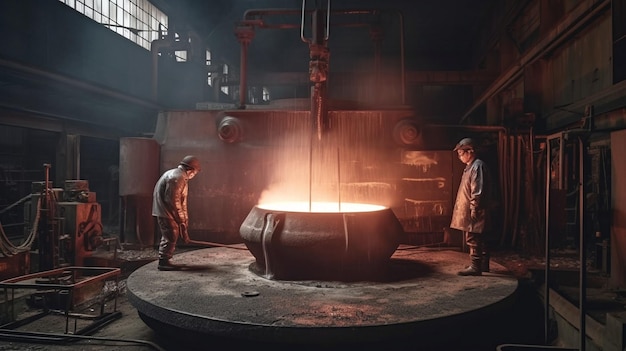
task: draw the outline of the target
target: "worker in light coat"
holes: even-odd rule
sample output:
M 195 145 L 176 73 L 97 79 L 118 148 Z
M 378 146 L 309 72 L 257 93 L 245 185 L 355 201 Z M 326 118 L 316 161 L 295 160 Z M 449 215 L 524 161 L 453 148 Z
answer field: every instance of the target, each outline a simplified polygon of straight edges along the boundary
M 456 229 L 463 232 L 465 241 L 469 248 L 471 264 L 463 270 L 459 271 L 458 275 L 469 276 L 479 276 L 485 271 L 489 271 L 489 256 L 485 241 L 485 234 L 489 222 L 491 197 L 489 187 L 494 185 L 490 183 L 488 171 L 485 163 L 477 157 L 474 140 L 470 138 L 463 138 L 454 149 L 460 161 L 466 165 L 462 176 L 452 214 L 450 228 Z

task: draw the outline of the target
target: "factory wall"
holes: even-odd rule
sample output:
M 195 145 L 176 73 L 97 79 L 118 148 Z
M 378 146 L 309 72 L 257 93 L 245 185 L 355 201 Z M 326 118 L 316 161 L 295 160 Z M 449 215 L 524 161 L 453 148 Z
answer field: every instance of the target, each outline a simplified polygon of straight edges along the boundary
M 53 0 L 36 1 L 30 0 L 8 0 L 0 2 L 0 32 L 3 38 L 2 58 L 7 59 L 112 88 L 137 97 L 150 98 L 151 82 L 150 52 L 118 35 L 113 35 L 109 29 L 97 23 L 60 2 Z
M 546 146 L 554 152 L 562 147 L 564 152 L 563 165 L 555 157 L 548 160 L 551 173 L 562 171 L 563 182 L 551 191 L 551 201 L 559 202 L 561 207 L 550 206 L 550 221 L 560 223 L 547 232 L 557 246 L 581 248 L 582 243 L 578 237 L 577 216 L 583 216 L 585 241 L 597 268 L 608 269 L 608 263 L 597 257 L 611 255 L 611 286 L 623 286 L 623 263 L 619 257 L 626 249 L 621 238 L 617 209 L 610 206 L 621 204 L 620 179 L 615 177 L 620 168 L 615 163 L 620 161 L 605 155 L 612 155 L 621 148 L 612 134 L 626 126 L 623 109 L 626 104 L 626 86 L 617 71 L 620 64 L 617 60 L 620 53 L 617 44 L 621 37 L 623 12 L 620 2 L 602 1 L 551 2 L 547 1 L 532 1 L 522 12 L 526 15 L 510 20 L 511 32 L 499 39 L 502 75 L 511 79 L 498 81 L 500 89 L 487 100 L 488 115 L 491 123 L 500 123 L 525 140 L 526 148 L 532 150 L 537 156 L 529 159 L 539 160 L 545 150 L 546 136 L 563 135 L 562 144 L 556 143 Z M 575 143 L 581 139 L 585 145 L 583 158 L 584 175 L 578 174 L 579 156 Z M 586 199 L 584 205 L 577 201 L 579 191 L 583 191 Z M 520 215 L 530 218 L 531 210 L 526 208 Z M 533 181 L 526 170 L 525 181 Z M 609 247 L 602 247 L 602 242 L 610 242 Z M 526 31 L 515 31 L 522 27 Z

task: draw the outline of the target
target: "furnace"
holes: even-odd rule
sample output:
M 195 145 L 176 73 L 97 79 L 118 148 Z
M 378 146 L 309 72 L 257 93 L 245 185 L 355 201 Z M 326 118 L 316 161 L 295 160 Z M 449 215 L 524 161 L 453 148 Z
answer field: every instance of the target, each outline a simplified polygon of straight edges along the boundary
M 265 277 L 272 279 L 316 279 L 349 280 L 374 279 L 383 275 L 389 259 L 399 244 L 402 231 L 402 226 L 390 209 L 380 205 L 348 203 L 322 203 L 290 202 L 261 204 L 254 207 L 241 225 L 240 232 L 244 242 L 257 261 L 250 268 Z

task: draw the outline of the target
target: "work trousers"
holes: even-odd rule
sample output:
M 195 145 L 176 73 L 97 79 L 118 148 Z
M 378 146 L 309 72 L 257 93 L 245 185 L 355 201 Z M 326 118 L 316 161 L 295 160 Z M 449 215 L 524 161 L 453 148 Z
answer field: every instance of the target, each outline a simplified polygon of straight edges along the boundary
M 158 252 L 159 259 L 171 259 L 176 248 L 176 245 L 180 232 L 179 226 L 177 222 L 169 218 L 157 217 L 157 220 L 161 234 L 161 239 L 159 245 L 159 254 Z
M 470 252 L 470 256 L 476 256 L 481 257 L 487 253 L 487 248 L 485 242 L 483 233 L 464 232 L 465 240 Z

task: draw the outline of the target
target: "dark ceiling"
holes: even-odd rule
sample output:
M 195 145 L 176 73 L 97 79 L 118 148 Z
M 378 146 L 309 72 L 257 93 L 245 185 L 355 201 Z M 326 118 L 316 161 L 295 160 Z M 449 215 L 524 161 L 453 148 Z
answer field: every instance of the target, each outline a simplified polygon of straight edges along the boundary
M 347 10 L 380 10 L 383 14 L 381 18 L 384 34 L 384 48 L 392 55 L 400 55 L 400 29 L 397 13 L 401 13 L 404 24 L 404 43 L 405 57 L 410 58 L 407 68 L 418 70 L 459 70 L 472 68 L 468 59 L 480 28 L 495 0 L 359 0 L 306 0 L 306 10 L 325 9 L 330 2 L 331 13 Z M 234 35 L 235 23 L 243 19 L 246 10 L 255 9 L 271 10 L 280 9 L 302 10 L 303 0 L 160 0 L 163 5 L 169 8 L 170 18 L 177 22 L 190 24 L 214 51 L 238 45 Z M 287 60 L 279 60 L 290 50 L 302 50 L 306 56 L 308 48 L 300 39 L 299 29 L 281 31 L 271 30 L 263 31 L 257 30 L 250 47 L 250 56 L 262 65 L 275 64 L 279 67 L 289 67 Z M 364 54 L 371 50 L 372 44 L 367 31 L 346 25 L 371 21 L 372 16 L 360 15 L 332 15 L 330 21 L 331 25 L 328 44 L 331 51 L 332 60 L 343 54 L 354 55 Z M 299 15 L 288 17 L 263 19 L 270 23 L 291 23 L 299 25 L 301 19 Z

